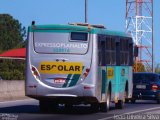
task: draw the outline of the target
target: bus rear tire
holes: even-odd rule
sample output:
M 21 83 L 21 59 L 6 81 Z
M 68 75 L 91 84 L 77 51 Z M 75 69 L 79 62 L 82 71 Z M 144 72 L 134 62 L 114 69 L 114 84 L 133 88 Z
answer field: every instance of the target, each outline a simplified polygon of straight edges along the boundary
M 47 106 L 47 102 L 40 100 L 39 102 L 39 106 L 40 112 L 45 113 L 49 111 L 47 110 L 49 110 Z
M 124 104 L 123 100 L 118 100 L 117 104 L 116 102 L 115 104 L 115 108 L 118 109 L 122 109 Z
M 125 101 L 125 103 L 129 103 L 129 99 L 126 98 Z
M 91 103 L 91 111 L 95 112 L 99 111 L 99 104 L 97 103 Z
M 53 102 L 48 101 L 44 101 L 40 100 L 39 103 L 40 112 L 45 113 L 52 111 L 55 111 L 57 108 L 57 104 Z
M 136 101 L 136 99 L 132 98 L 131 101 L 131 102 L 133 105 Z
M 110 88 L 107 93 L 106 100 L 106 102 L 100 103 L 100 108 L 101 112 L 105 112 L 109 111 L 110 107 L 110 105 L 111 93 Z

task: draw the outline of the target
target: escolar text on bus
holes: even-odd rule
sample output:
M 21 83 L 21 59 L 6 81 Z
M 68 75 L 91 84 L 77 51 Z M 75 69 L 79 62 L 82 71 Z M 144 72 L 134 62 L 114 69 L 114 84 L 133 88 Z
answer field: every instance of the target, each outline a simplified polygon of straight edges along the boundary
M 81 74 L 82 72 L 82 63 L 76 62 L 41 62 L 39 66 L 39 69 L 40 73 L 55 74 Z

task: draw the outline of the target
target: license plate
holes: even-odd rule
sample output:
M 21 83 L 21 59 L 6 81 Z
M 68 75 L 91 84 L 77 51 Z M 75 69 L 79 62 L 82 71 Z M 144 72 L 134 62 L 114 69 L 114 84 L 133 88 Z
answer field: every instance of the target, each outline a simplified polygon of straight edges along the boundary
M 136 88 L 139 89 L 146 89 L 146 85 L 136 85 Z
M 59 84 L 63 84 L 67 81 L 64 79 L 54 79 L 54 83 Z

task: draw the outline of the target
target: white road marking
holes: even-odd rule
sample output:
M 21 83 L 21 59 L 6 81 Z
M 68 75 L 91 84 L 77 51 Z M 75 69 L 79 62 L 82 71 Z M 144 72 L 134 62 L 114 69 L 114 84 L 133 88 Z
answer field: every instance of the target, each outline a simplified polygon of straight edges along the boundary
M 160 109 L 160 107 L 155 107 L 153 108 L 142 110 L 135 111 L 121 114 L 119 115 L 115 115 L 118 116 L 122 116 L 128 114 L 132 114 L 142 112 L 153 110 Z M 108 117 L 99 119 L 97 120 L 107 120 L 113 118 L 114 118 L 114 116 L 110 116 L 112 117 Z
M 25 99 L 21 100 L 16 100 L 6 101 L 0 102 L 0 104 L 7 103 L 17 102 L 30 101 L 36 101 L 33 99 Z
M 159 114 L 160 112 L 160 110 L 155 110 L 157 111 L 151 111 L 145 113 L 147 114 Z

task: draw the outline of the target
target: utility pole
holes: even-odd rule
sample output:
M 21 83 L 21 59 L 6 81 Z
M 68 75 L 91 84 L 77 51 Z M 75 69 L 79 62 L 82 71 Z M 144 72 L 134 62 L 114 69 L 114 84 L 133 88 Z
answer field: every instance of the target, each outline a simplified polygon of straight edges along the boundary
M 89 22 L 88 21 L 88 0 L 85 0 L 85 23 Z

